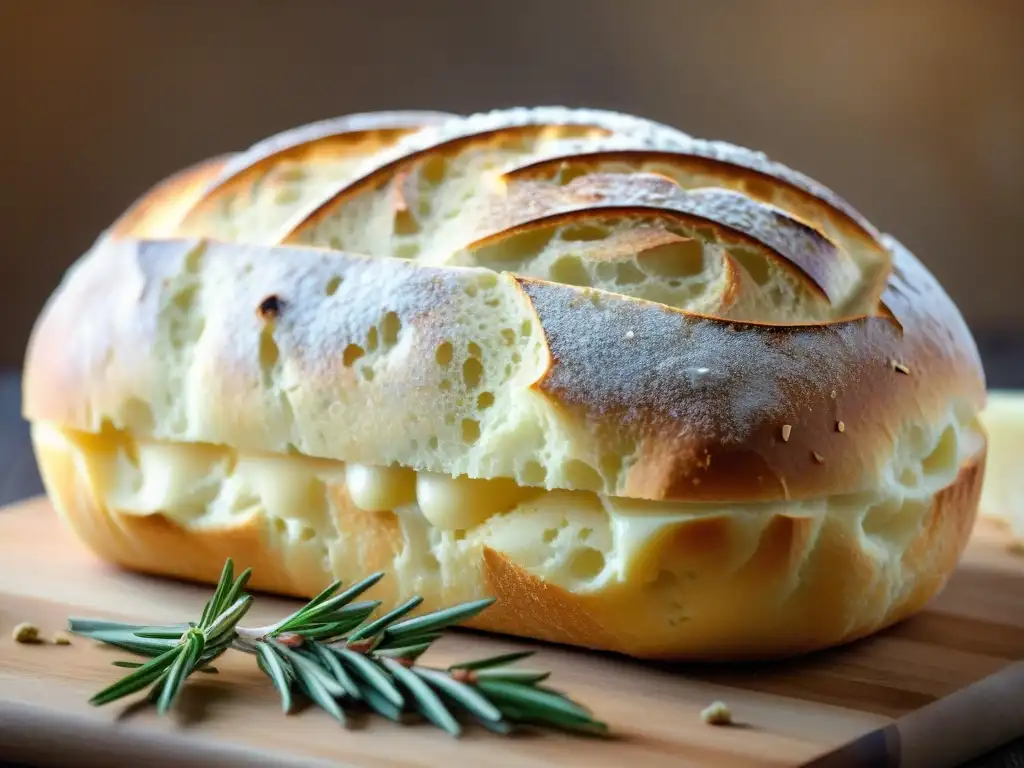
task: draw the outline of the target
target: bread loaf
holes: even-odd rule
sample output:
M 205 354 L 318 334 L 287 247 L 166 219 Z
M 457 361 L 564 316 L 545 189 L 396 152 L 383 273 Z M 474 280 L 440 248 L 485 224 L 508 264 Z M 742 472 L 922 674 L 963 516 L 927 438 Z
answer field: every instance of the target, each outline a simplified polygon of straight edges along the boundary
M 975 344 L 957 308 L 919 261 L 827 188 L 753 151 L 696 138 L 647 120 L 598 110 L 507 109 L 468 117 L 429 113 L 389 113 L 326 121 L 273 137 L 242 153 L 201 163 L 152 188 L 71 269 L 39 317 L 27 355 L 23 401 L 47 490 L 69 526 L 102 557 L 135 570 L 212 581 L 228 555 L 255 569 L 254 588 L 309 597 L 335 577 L 350 581 L 380 569 L 389 572 L 374 594 L 388 605 L 421 593 L 425 610 L 490 594 L 499 601 L 474 622 L 481 629 L 647 657 L 725 659 L 793 655 L 864 636 L 917 610 L 942 587 L 962 552 L 976 513 L 987 444 L 977 416 L 985 404 L 985 383 Z

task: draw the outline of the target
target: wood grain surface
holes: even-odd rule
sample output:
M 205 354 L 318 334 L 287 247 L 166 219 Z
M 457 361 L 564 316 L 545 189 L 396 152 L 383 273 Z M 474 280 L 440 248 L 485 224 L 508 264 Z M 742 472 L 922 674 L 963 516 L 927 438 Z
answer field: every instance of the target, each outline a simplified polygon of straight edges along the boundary
M 151 712 L 118 704 L 99 710 L 88 707 L 87 697 L 122 673 L 108 662 L 123 655 L 78 638 L 69 646 L 16 644 L 9 638 L 12 625 L 30 619 L 48 633 L 64 627 L 68 615 L 119 617 L 134 621 L 179 621 L 197 613 L 209 588 L 128 574 L 98 562 L 65 532 L 45 500 L 37 499 L 0 512 L 0 740 L 3 757 L 39 765 L 63 765 L 73 753 L 76 765 L 354 765 L 365 766 L 512 765 L 762 766 L 841 765 L 956 766 L 1024 733 L 1024 559 L 1009 555 L 1000 531 L 980 525 L 957 575 L 928 611 L 874 638 L 844 648 L 781 664 L 708 667 L 640 663 L 618 657 L 539 645 L 537 665 L 553 670 L 552 683 L 591 707 L 616 733 L 610 742 L 548 733 L 505 739 L 472 729 L 459 742 L 427 726 L 399 727 L 375 718 L 346 731 L 315 709 L 284 719 L 273 689 L 248 658 L 225 658 L 220 675 L 192 681 L 177 714 L 159 722 Z M 523 641 L 455 632 L 424 660 L 430 663 L 524 647 Z M 700 721 L 700 710 L 717 698 L 729 703 L 739 725 L 713 728 Z M 258 600 L 254 623 L 292 609 L 292 602 L 268 598 Z

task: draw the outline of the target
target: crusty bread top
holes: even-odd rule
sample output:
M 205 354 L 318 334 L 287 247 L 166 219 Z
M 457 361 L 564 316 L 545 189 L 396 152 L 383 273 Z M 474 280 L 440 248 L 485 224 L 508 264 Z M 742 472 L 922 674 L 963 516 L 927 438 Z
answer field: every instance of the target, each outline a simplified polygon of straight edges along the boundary
M 592 490 L 645 499 L 757 500 L 856 492 L 877 486 L 906 440 L 934 443 L 951 420 L 972 420 L 984 402 L 984 379 L 974 342 L 955 306 L 927 270 L 893 238 L 879 234 L 851 206 L 815 182 L 747 149 L 698 140 L 658 123 L 602 111 L 545 108 L 497 111 L 465 118 L 429 113 L 394 113 L 329 121 L 282 134 L 239 155 L 198 166 L 152 189 L 72 269 L 37 323 L 27 358 L 25 416 L 90 432 L 111 425 L 158 439 L 222 443 L 246 450 L 285 452 L 483 477 L 514 476 L 521 484 Z

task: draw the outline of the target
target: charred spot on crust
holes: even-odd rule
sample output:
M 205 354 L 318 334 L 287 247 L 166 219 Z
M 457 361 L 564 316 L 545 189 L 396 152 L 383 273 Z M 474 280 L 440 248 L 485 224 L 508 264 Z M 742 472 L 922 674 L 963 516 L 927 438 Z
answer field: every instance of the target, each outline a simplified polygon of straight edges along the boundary
M 272 294 L 261 301 L 257 309 L 257 314 L 264 320 L 271 320 L 275 319 L 279 316 L 283 306 L 283 301 L 276 295 Z

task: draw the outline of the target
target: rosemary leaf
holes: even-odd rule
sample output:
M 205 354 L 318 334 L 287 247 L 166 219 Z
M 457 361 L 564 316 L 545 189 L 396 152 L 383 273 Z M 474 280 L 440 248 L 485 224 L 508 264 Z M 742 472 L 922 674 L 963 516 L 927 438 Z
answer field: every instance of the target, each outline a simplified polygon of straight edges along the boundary
M 500 680 L 487 680 L 476 683 L 476 688 L 509 716 L 522 721 L 556 725 L 575 730 L 584 730 L 597 733 L 606 732 L 607 728 L 604 724 L 593 719 L 588 711 L 557 692 L 541 687 L 527 686 Z
M 295 633 L 308 640 L 327 642 L 345 637 L 346 633 L 361 622 L 339 621 L 326 624 L 315 624 L 308 627 L 296 628 Z
M 337 580 L 333 582 L 314 598 L 291 614 L 277 623 L 267 634 L 270 635 L 285 631 L 307 611 L 334 595 L 341 586 L 342 582 Z
M 374 586 L 385 576 L 384 572 L 377 572 L 368 576 L 347 589 L 339 596 L 346 598 L 344 602 L 348 603 Z
M 311 643 L 310 647 L 323 666 L 328 669 L 340 685 L 351 698 L 358 700 L 362 698 L 360 690 L 353 679 L 345 669 L 335 651 L 324 645 L 317 643 Z
M 149 690 L 145 698 L 146 703 L 156 704 L 162 693 L 163 687 L 166 682 L 169 670 L 163 672 L 157 679 L 153 685 Z
M 349 641 L 355 641 L 376 636 L 388 626 L 420 605 L 423 601 L 422 597 L 414 596 L 401 605 L 395 608 L 369 624 L 356 631 L 349 637 Z
M 569 716 L 554 712 L 534 713 L 510 710 L 502 703 L 501 708 L 508 721 L 523 725 L 541 726 L 547 728 L 555 728 L 574 733 L 596 736 L 608 736 L 608 727 L 602 722 L 590 719 L 583 719 Z
M 340 581 L 334 583 L 322 592 L 315 598 L 290 616 L 277 624 L 268 634 L 273 635 L 292 630 L 297 626 L 310 622 L 318 616 L 326 614 L 348 603 L 373 586 L 383 578 L 384 573 L 375 573 L 357 583 L 339 595 L 333 595 L 341 585 Z
M 412 671 L 425 680 L 428 684 L 442 692 L 454 700 L 478 719 L 490 721 L 501 721 L 503 716 L 500 710 L 479 692 L 470 686 L 453 679 L 443 671 L 421 667 L 413 667 Z
M 499 680 L 478 680 L 475 686 L 492 700 L 502 700 L 525 709 L 529 709 L 559 711 L 567 715 L 589 719 L 592 713 L 568 699 L 561 694 L 539 686 L 526 686 L 511 682 Z
M 417 617 L 389 626 L 384 633 L 386 641 L 390 642 L 405 637 L 442 630 L 452 625 L 466 621 L 493 604 L 495 598 L 486 598 L 479 600 L 454 606 Z
M 507 735 L 511 733 L 515 730 L 515 724 L 506 719 L 496 721 L 481 719 L 477 721 L 487 729 L 495 733 L 502 735 Z
M 374 650 L 374 656 L 387 657 L 397 659 L 415 660 L 431 647 L 431 642 L 426 642 L 413 645 L 394 647 L 396 648 L 379 648 Z
M 293 705 L 290 676 L 283 661 L 277 654 L 273 652 L 267 643 L 261 642 L 256 645 L 258 666 L 271 680 L 281 697 L 282 709 L 285 714 L 291 713 Z
M 231 588 L 225 596 L 223 602 L 223 606 L 229 606 L 235 603 L 244 592 L 252 573 L 252 568 L 247 568 L 238 577 Z
M 123 668 L 136 669 L 144 665 L 142 662 L 120 660 L 111 661 L 112 666 Z M 197 666 L 196 671 L 201 673 L 214 674 L 220 673 L 216 667 L 205 665 L 205 659 L 201 659 L 202 666 Z
M 364 622 L 380 605 L 380 601 L 363 601 L 345 606 L 341 608 L 319 616 L 312 622 L 296 624 L 292 630 L 303 634 L 307 627 L 320 626 L 327 624 L 335 624 L 346 626 L 345 632 L 351 631 Z
M 374 648 L 374 652 L 382 652 L 390 649 L 414 646 L 424 644 L 428 646 L 443 636 L 444 632 L 425 632 L 409 636 L 401 636 L 397 638 L 393 638 L 389 640 L 385 638 Z
M 403 723 L 405 720 L 405 712 L 400 706 L 396 706 L 393 702 L 386 698 L 376 689 L 368 687 L 362 691 L 364 701 L 372 710 L 385 717 L 397 723 Z
M 466 670 L 479 670 L 487 668 L 511 663 L 534 655 L 536 651 L 519 651 L 467 662 L 450 665 L 447 669 L 452 670 L 459 669 Z
M 362 654 L 343 648 L 331 648 L 336 653 L 358 677 L 396 707 L 403 707 L 406 700 L 388 675 L 370 659 Z
M 339 706 L 321 679 L 314 677 L 307 677 L 300 672 L 298 682 L 300 687 L 307 697 L 341 724 L 345 725 L 345 714 Z
M 165 628 L 157 628 L 131 632 L 134 637 L 148 639 L 166 639 L 179 640 L 187 629 Z
M 335 580 L 317 595 L 306 603 L 306 605 L 296 613 L 316 607 L 337 593 L 341 587 L 343 582 L 340 580 Z
M 217 671 L 210 664 L 223 654 L 231 646 L 226 646 L 219 649 L 211 649 L 208 647 L 205 649 L 196 666 L 196 671 L 202 672 L 213 671 Z
M 106 704 L 141 690 L 161 676 L 174 662 L 178 655 L 184 652 L 184 646 L 179 645 L 150 660 L 125 677 L 99 692 L 90 699 L 90 703 L 97 706 Z
M 495 681 L 503 681 L 525 685 L 533 685 L 549 678 L 551 673 L 536 670 L 513 668 L 496 667 L 480 669 L 475 672 L 478 681 L 490 680 Z
M 346 721 L 345 715 L 335 700 L 332 692 L 325 683 L 328 678 L 309 673 L 309 669 L 297 666 L 297 683 L 307 697 L 326 711 L 344 725 Z
M 214 594 L 205 605 L 198 627 L 206 629 L 215 617 L 222 612 L 221 603 L 233 584 L 233 574 L 234 566 L 232 558 L 228 558 L 225 563 Z
M 135 637 L 134 633 L 117 630 L 91 632 L 83 636 L 110 645 L 144 656 L 155 657 L 180 645 L 179 639 L 153 639 Z
M 368 579 L 358 583 L 344 592 L 331 598 L 312 608 L 308 608 L 302 612 L 301 617 L 304 623 L 318 621 L 322 616 L 326 616 L 344 606 L 348 606 L 354 598 L 377 583 L 379 578 L 370 580 Z
M 210 641 L 214 642 L 233 632 L 238 623 L 252 606 L 253 598 L 249 595 L 242 595 L 234 603 L 225 609 L 209 623 L 206 633 Z
M 316 680 L 315 688 L 321 688 L 331 696 L 344 696 L 346 692 L 339 682 L 332 677 L 329 673 L 315 661 L 275 641 L 268 641 L 275 652 L 276 652 L 291 663 L 297 681 L 301 683 Z
M 184 649 L 176 658 L 169 671 L 158 701 L 158 711 L 161 715 L 167 712 L 178 696 L 186 679 L 194 670 L 199 661 L 205 647 L 205 635 L 199 630 L 191 630 L 187 638 Z
M 381 600 L 368 600 L 344 604 L 343 607 L 317 617 L 317 622 L 325 622 L 347 620 L 353 620 L 359 615 L 361 621 L 374 612 L 381 604 Z
M 530 716 L 527 710 L 522 709 L 515 706 L 506 701 L 498 701 L 496 704 L 506 718 L 513 721 L 521 723 L 526 723 L 530 722 Z
M 179 637 L 183 632 L 189 628 L 189 624 L 161 625 L 144 625 L 78 617 L 70 617 L 68 621 L 68 631 L 74 634 L 87 635 L 97 632 L 112 630 L 118 630 L 133 633 L 149 631 L 159 631 L 176 632 L 175 637 Z
M 419 677 L 394 660 L 382 657 L 381 662 L 397 681 L 402 684 L 414 698 L 418 709 L 426 718 L 456 738 L 461 734 L 461 728 L 438 695 Z

